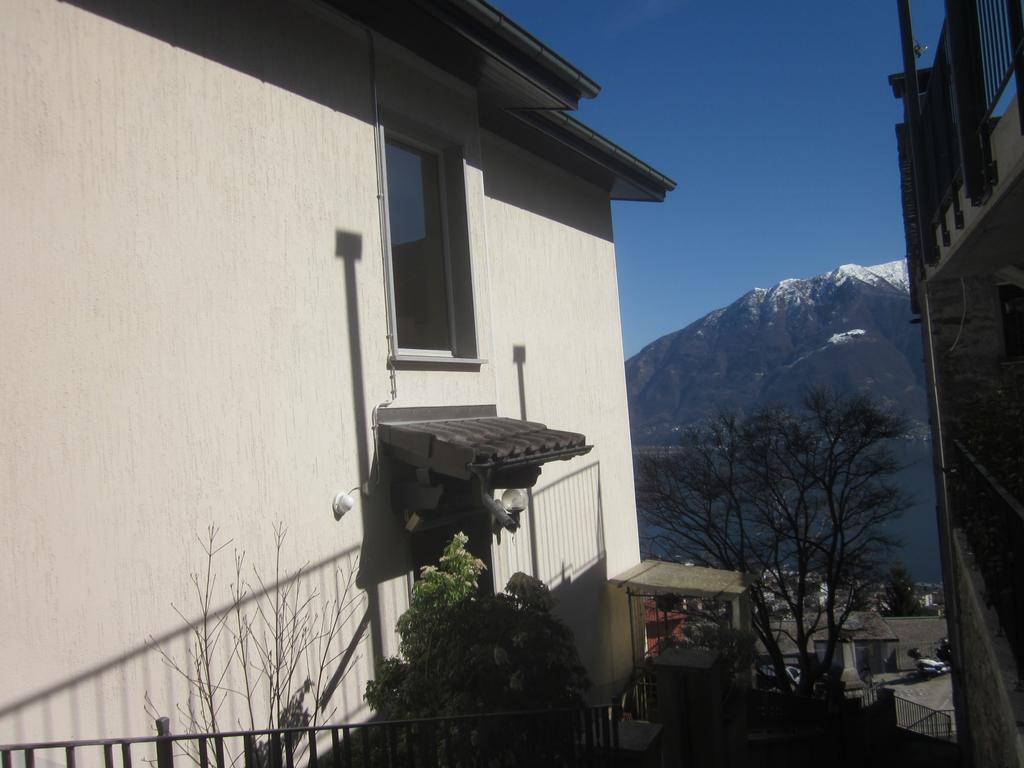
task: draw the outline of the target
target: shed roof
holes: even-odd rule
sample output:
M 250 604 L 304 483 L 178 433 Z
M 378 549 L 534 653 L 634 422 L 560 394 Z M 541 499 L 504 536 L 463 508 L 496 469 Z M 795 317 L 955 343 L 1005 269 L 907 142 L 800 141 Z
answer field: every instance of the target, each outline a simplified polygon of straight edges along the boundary
M 853 611 L 849 616 L 842 629 L 842 636 L 856 640 L 896 641 L 899 639 L 885 619 L 878 613 L 874 611 Z
M 616 585 L 647 594 L 674 594 L 696 597 L 728 599 L 743 594 L 751 582 L 750 577 L 743 573 L 648 559 L 609 580 Z

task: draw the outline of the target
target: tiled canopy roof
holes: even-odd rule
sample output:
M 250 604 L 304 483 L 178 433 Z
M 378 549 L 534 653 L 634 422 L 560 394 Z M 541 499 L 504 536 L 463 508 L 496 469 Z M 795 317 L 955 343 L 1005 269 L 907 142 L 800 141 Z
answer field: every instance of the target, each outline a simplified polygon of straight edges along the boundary
M 648 559 L 643 561 L 625 572 L 610 579 L 616 585 L 629 587 L 634 593 L 647 595 L 676 594 L 689 597 L 697 597 L 731 599 L 745 593 L 752 581 L 751 577 L 743 573 Z
M 544 424 L 499 417 L 379 424 L 379 438 L 395 457 L 412 464 L 457 477 L 468 478 L 475 469 L 487 470 L 539 465 L 552 460 L 567 459 L 586 453 L 591 449 L 583 434 L 546 428 Z

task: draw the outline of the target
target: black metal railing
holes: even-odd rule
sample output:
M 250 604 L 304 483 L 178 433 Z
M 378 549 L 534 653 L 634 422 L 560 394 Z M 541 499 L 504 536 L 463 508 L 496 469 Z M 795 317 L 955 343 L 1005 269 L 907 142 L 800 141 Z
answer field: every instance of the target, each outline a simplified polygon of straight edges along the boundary
M 1024 505 L 1002 486 L 960 442 L 954 442 L 955 490 L 954 523 L 964 531 L 984 581 L 987 599 L 996 613 L 1016 660 L 1018 679 L 1024 679 Z
M 748 725 L 749 731 L 782 731 L 786 732 L 809 731 L 828 731 L 836 726 L 836 713 L 830 712 L 828 702 L 823 699 L 752 689 L 746 692 Z
M 954 721 L 950 712 L 932 709 L 919 703 L 898 697 L 894 697 L 897 723 L 898 727 L 920 734 L 934 738 L 950 741 L 955 739 Z
M 1014 73 L 1015 54 L 1020 44 L 1020 31 L 1014 29 L 1019 23 L 1021 11 L 1021 0 L 975 0 L 975 9 L 984 94 L 986 108 L 986 117 L 991 116 Z
M 962 184 L 967 198 L 976 206 L 986 201 L 998 179 L 990 144 L 993 116 L 1011 81 L 1015 79 L 1018 95 L 1024 94 L 1024 0 L 969 0 L 948 5 L 950 12 L 940 34 L 932 69 L 917 70 L 916 59 L 919 44 L 913 34 L 908 0 L 898 0 L 905 72 L 891 78 L 895 94 L 904 98 L 906 123 L 912 147 L 912 177 L 916 195 L 916 206 L 921 218 L 920 252 L 929 264 L 938 260 L 934 228 L 940 227 L 944 246 L 950 242 L 947 222 L 950 206 L 954 206 L 954 223 L 957 228 L 963 227 L 958 194 Z M 1022 128 L 1024 132 L 1024 100 L 1017 98 Z
M 658 721 L 657 692 L 657 681 L 654 670 L 649 667 L 640 667 L 635 670 L 633 678 L 631 679 L 623 696 L 623 711 L 634 720 L 653 721 Z
M 597 767 L 618 765 L 620 708 L 613 706 L 503 713 L 328 726 L 195 734 L 169 734 L 165 717 L 158 721 L 158 736 L 0 745 L 0 768 L 35 768 L 37 761 L 77 768 L 95 765 L 104 768 L 175 768 L 189 764 L 202 768 L 362 768 L 385 766 L 389 768 L 448 768 L 492 765 Z
M 920 101 L 922 154 L 927 167 L 920 177 L 927 180 L 927 185 L 922 203 L 924 210 L 932 213 L 931 226 L 942 226 L 943 245 L 949 245 L 950 238 L 945 221 L 950 204 L 958 206 L 958 190 L 962 183 L 957 118 L 952 92 L 948 37 L 944 25 L 928 81 L 928 86 Z

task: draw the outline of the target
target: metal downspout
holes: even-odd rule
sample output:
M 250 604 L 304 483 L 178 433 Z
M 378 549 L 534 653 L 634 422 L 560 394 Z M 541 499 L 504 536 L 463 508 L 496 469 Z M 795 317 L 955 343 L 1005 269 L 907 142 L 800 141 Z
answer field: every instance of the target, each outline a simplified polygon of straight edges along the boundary
M 377 477 L 372 487 L 379 485 L 381 472 L 377 435 L 378 429 L 378 410 L 392 405 L 397 399 L 397 381 L 392 352 L 395 348 L 395 336 L 393 302 L 386 261 L 390 258 L 384 172 L 384 164 L 377 85 L 375 45 L 373 33 L 368 27 L 364 27 L 367 36 L 369 53 L 369 71 L 374 140 L 379 230 L 385 303 L 386 336 L 388 347 L 387 367 L 389 372 L 390 399 L 374 406 L 371 415 L 371 425 L 374 447 L 374 452 L 377 457 Z M 367 481 L 367 490 L 372 489 Z
M 923 297 L 923 330 L 925 335 L 927 372 L 930 383 L 930 390 L 933 448 L 936 464 L 935 469 L 938 511 L 937 518 L 940 547 L 940 560 L 942 565 L 948 631 L 956 633 L 956 642 L 952 643 L 953 663 L 952 667 L 954 708 L 958 735 L 965 736 L 964 757 L 968 766 L 972 752 L 970 746 L 972 737 L 968 713 L 969 705 L 964 693 L 962 654 L 964 649 L 961 628 L 961 615 L 956 584 L 956 562 L 950 506 L 943 420 L 940 406 L 937 376 L 937 370 L 929 293 L 926 280 L 920 287 Z

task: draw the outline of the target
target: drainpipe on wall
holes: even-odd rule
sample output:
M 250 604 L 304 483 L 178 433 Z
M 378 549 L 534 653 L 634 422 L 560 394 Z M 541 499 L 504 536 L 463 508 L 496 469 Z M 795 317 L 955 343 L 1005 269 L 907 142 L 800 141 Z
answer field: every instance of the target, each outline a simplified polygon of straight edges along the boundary
M 932 316 L 927 281 L 922 281 L 920 287 L 923 322 L 921 326 L 925 352 L 925 363 L 930 384 L 929 392 L 934 471 L 937 501 L 937 522 L 946 610 L 947 630 L 956 640 L 951 643 L 954 710 L 958 737 L 967 753 L 971 755 L 970 742 L 971 737 L 968 712 L 969 704 L 965 698 L 962 660 L 963 638 L 960 628 L 960 612 L 955 582 L 955 563 L 952 525 L 949 499 L 944 428 L 940 407 L 936 360 L 932 323 Z
M 368 479 L 364 489 L 368 496 L 379 483 L 381 476 L 381 464 L 378 452 L 377 432 L 378 428 L 378 409 L 390 407 L 397 399 L 397 380 L 392 353 L 395 341 L 394 319 L 391 292 L 387 274 L 387 266 L 385 260 L 389 258 L 389 241 L 387 229 L 387 212 L 384 188 L 384 163 L 377 86 L 375 44 L 373 32 L 369 28 L 364 27 L 367 36 L 368 46 L 371 105 L 373 124 L 379 230 L 382 259 L 382 283 L 384 287 L 385 304 L 386 336 L 388 352 L 387 364 L 390 384 L 390 399 L 374 406 L 371 416 L 371 425 L 374 447 L 374 452 L 377 457 L 377 477 L 372 487 Z

